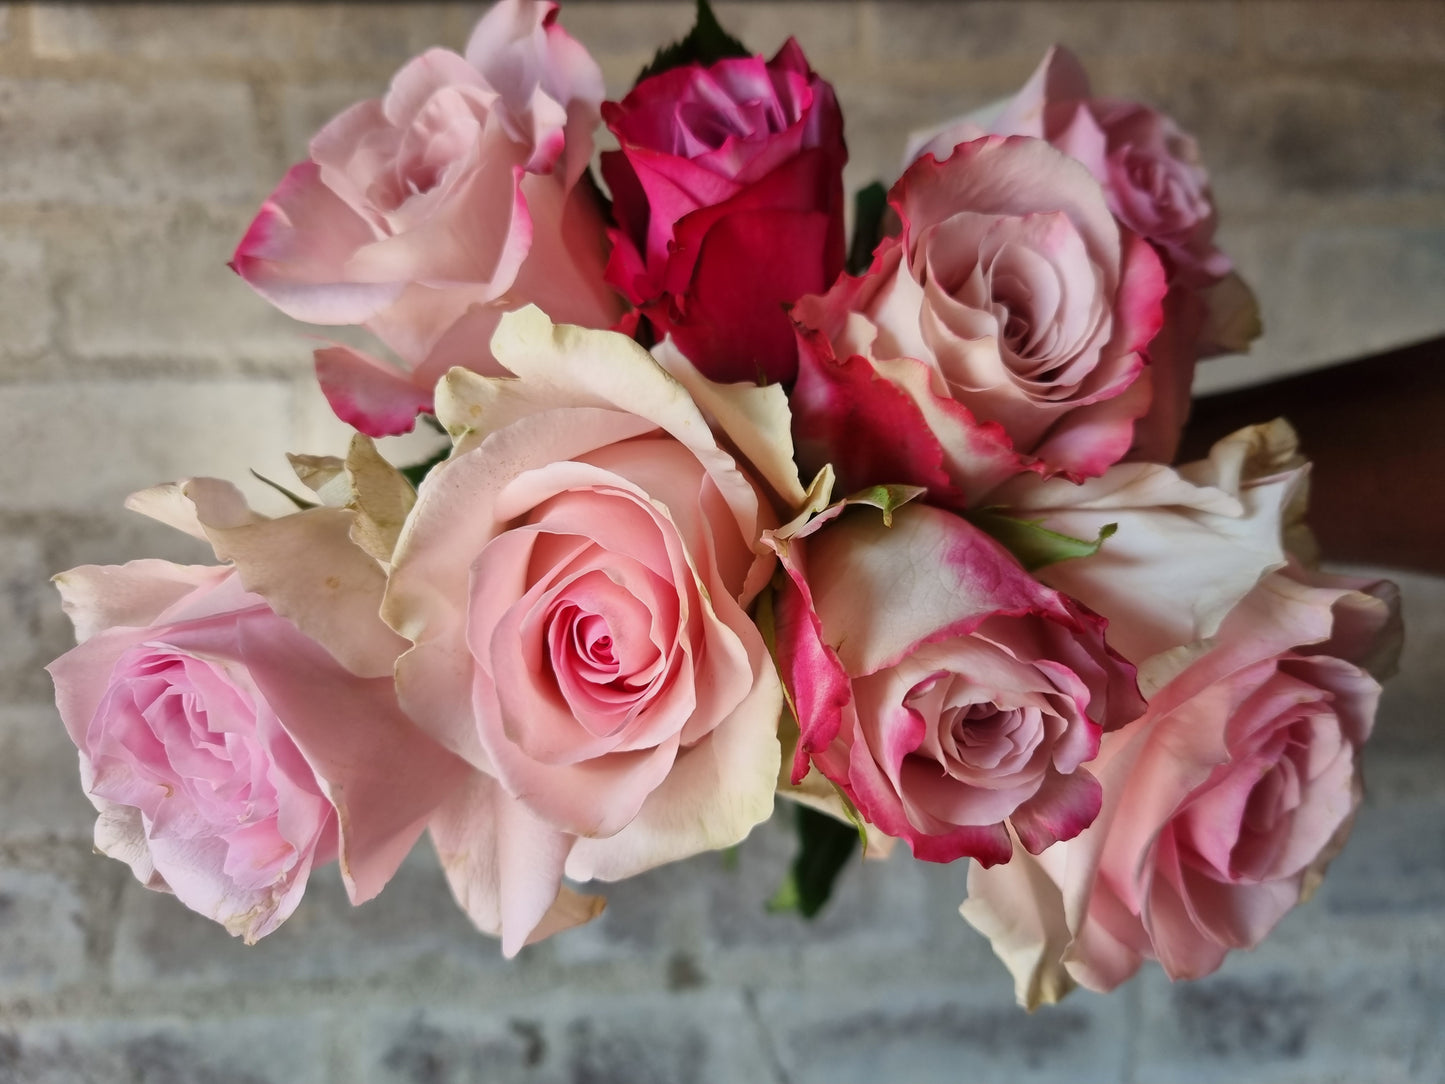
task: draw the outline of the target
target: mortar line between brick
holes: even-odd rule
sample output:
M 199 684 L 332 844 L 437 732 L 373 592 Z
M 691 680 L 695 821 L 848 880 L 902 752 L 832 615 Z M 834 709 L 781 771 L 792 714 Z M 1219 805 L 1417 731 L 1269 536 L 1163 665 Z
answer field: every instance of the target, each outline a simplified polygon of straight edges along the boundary
M 779 1056 L 773 1035 L 762 1019 L 757 1003 L 756 991 L 749 986 L 742 989 L 742 997 L 747 1016 L 758 1034 L 761 1050 L 774 1076 L 775 1084 L 791 1084 L 791 1079 Z

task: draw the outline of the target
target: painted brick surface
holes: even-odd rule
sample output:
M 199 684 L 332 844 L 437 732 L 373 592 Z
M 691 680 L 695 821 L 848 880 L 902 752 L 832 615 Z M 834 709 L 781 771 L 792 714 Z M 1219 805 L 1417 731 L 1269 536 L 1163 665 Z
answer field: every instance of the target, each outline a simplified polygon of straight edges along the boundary
M 139 488 L 190 476 L 207 475 L 243 480 L 252 466 L 280 477 L 287 465 L 276 441 L 285 442 L 284 422 L 271 434 L 257 427 L 289 418 L 292 405 L 291 386 L 279 382 L 239 381 L 134 380 L 89 381 L 57 390 L 52 384 L 0 385 L 0 414 L 14 422 L 11 436 L 32 451 L 26 458 L 9 457 L 0 463 L 0 483 L 12 508 L 105 510 L 119 507 L 125 496 Z M 77 434 L 96 434 L 91 440 L 77 440 Z
M 1436 5 L 1428 0 L 1396 0 L 1384 5 L 1348 0 L 1275 0 L 1271 2 L 1245 5 L 1243 13 L 1252 38 L 1267 56 L 1291 61 L 1348 62 L 1361 60 L 1438 62 L 1445 57 L 1445 32 Z
M 0 372 L 16 367 L 20 362 L 42 355 L 50 340 L 54 319 L 43 242 L 24 232 L 7 230 L 0 237 L 0 327 L 6 329 L 0 339 Z
M 1083 996 L 1029 1015 L 1009 1004 L 1009 983 L 970 975 L 969 980 L 940 986 L 903 981 L 896 974 L 891 980 L 797 999 L 771 992 L 760 999 L 761 1012 L 778 1034 L 782 1061 L 791 1082 L 854 1084 L 891 1080 L 942 1084 L 960 1079 L 983 1082 L 1062 1082 L 1082 1079 L 1106 1081 L 1123 1080 L 1129 1042 L 1127 1019 L 1112 1002 Z
M 872 38 L 874 54 L 882 61 L 903 65 L 932 62 L 994 61 L 1017 58 L 1035 62 L 1051 44 L 1063 42 L 1083 56 L 1156 57 L 1163 53 L 1218 57 L 1232 55 L 1239 47 L 1238 7 L 1204 0 L 1178 0 L 1164 4 L 1137 3 L 1130 0 L 1099 0 L 1090 3 L 1086 14 L 1064 0 L 1024 4 L 995 0 L 958 4 L 940 0 L 901 4 L 874 2 L 869 13 L 876 36 Z
M 325 1021 L 287 1017 L 203 1021 L 174 1016 L 151 1019 L 105 1018 L 89 1021 L 34 1021 L 0 1026 L 0 1076 L 17 1084 L 74 1084 L 82 1082 L 152 1081 L 163 1084 L 322 1084 L 330 1080 Z M 257 1058 L 257 1051 L 269 1051 L 270 1057 Z
M 55 245 L 54 261 L 62 277 L 59 293 L 63 316 L 61 338 L 74 355 L 115 372 L 224 371 L 267 364 L 279 371 L 310 372 L 315 329 L 287 319 L 256 295 L 226 264 L 250 221 L 253 207 L 218 210 L 189 204 L 164 214 L 124 216 L 84 231 L 70 230 Z
M 0 78 L 0 120 L 6 132 L 7 153 L 0 165 L 0 202 L 131 207 L 199 200 L 250 204 L 258 165 L 264 165 L 256 136 L 248 88 L 240 82 L 145 79 L 142 68 L 135 81 Z
M 79 788 L 78 756 L 52 704 L 41 703 L 31 706 L 7 704 L 0 707 L 0 817 L 7 841 L 31 842 L 54 839 L 89 840 L 92 836 L 96 812 Z
M 28 993 L 48 993 L 87 978 L 85 943 L 84 906 L 72 883 L 47 871 L 7 869 L 0 873 L 0 990 L 7 997 Z
M 264 4 L 218 3 L 210 6 L 206 20 L 176 19 L 164 4 L 84 5 L 37 5 L 30 11 L 33 54 L 45 59 L 111 62 L 117 59 L 185 63 L 200 65 L 226 60 L 254 60 L 294 63 L 306 57 L 307 31 L 313 19 L 297 9 Z

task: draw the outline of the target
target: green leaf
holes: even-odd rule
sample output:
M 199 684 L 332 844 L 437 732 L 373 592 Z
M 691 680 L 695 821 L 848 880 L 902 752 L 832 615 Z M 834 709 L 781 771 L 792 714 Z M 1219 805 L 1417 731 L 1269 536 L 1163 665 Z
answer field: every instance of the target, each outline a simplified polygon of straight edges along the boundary
M 880 239 L 884 214 L 887 204 L 887 190 L 881 182 L 876 181 L 860 189 L 855 195 L 855 221 L 854 234 L 848 256 L 847 269 L 850 274 L 858 275 L 866 271 L 871 262 L 873 251 Z
M 292 492 L 273 480 L 269 479 L 252 469 L 250 473 L 259 481 L 277 491 L 285 497 L 300 510 L 305 510 L 317 507 L 317 503 L 305 499 Z
M 448 446 L 439 450 L 426 460 L 409 466 L 399 468 L 401 474 L 412 484 L 413 488 L 418 488 L 429 472 L 447 458 L 452 449 Z
M 658 51 L 649 65 L 644 68 L 635 81 L 634 86 L 650 77 L 671 69 L 695 63 L 707 66 L 726 58 L 752 56 L 751 52 L 737 39 L 726 33 L 718 22 L 707 0 L 697 0 L 696 24 L 686 37 Z
M 1106 524 L 1100 530 L 1097 538 L 1091 541 L 1080 539 L 1042 527 L 1042 520 L 1025 520 L 1005 515 L 996 509 L 986 508 L 966 515 L 968 519 L 1003 545 L 1031 572 L 1056 562 L 1091 556 L 1099 551 L 1103 543 L 1117 531 L 1117 523 Z
M 818 914 L 830 897 L 835 881 L 860 844 L 860 833 L 854 826 L 799 804 L 795 809 L 795 825 L 800 847 L 789 872 L 767 905 L 770 911 L 796 911 L 809 919 Z

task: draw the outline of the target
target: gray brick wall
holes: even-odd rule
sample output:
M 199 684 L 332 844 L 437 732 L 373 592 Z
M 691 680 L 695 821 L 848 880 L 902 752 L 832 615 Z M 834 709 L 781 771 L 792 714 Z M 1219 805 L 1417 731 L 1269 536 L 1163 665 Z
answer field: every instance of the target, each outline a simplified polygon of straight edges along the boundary
M 1010 979 L 956 914 L 964 871 L 895 861 L 850 869 L 830 910 L 813 925 L 761 911 L 790 856 L 783 828 L 761 828 L 732 864 L 708 855 L 615 886 L 599 922 L 505 961 L 457 912 L 424 845 L 378 901 L 351 910 L 333 870 L 318 875 L 299 913 L 275 935 L 249 950 L 89 851 L 90 814 L 40 666 L 71 642 L 47 576 L 79 562 L 202 557 L 194 543 L 121 511 L 131 490 L 193 472 L 226 475 L 268 505 L 246 468 L 282 475 L 284 450 L 337 452 L 345 437 L 311 384 L 307 331 L 274 314 L 223 266 L 251 213 L 319 124 L 350 101 L 379 92 L 398 63 L 433 42 L 459 47 L 481 5 L 214 4 L 141 6 L 100 4 L 0 4 L 0 413 L 8 454 L 0 458 L 0 1082 L 592 1082 L 1236 1081 L 1445 1081 L 1445 783 L 1439 706 L 1445 683 L 1445 582 L 1403 576 L 1411 634 L 1403 676 L 1388 693 L 1368 762 L 1370 793 L 1354 839 L 1317 898 L 1288 918 L 1271 941 L 1199 984 L 1172 986 L 1155 970 L 1108 999 L 1084 994 L 1030 1017 L 1012 1008 Z M 795 33 L 844 100 L 855 184 L 894 174 L 906 131 L 1012 91 L 1054 39 L 1075 47 L 1105 92 L 1154 100 L 1197 133 L 1215 173 L 1225 245 L 1260 292 L 1269 331 L 1254 357 L 1212 363 L 1201 382 L 1212 388 L 1336 360 L 1445 331 L 1445 4 L 1402 0 L 1040 0 L 936 2 L 719 2 L 720 17 L 760 51 Z M 618 94 L 656 46 L 687 29 L 688 4 L 570 2 L 563 21 L 593 50 Z

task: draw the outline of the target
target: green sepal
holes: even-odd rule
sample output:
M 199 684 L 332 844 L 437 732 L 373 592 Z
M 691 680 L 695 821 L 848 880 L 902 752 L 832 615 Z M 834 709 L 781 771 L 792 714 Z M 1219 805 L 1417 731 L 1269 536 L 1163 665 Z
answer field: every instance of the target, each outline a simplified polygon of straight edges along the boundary
M 877 485 L 849 495 L 842 503 L 849 506 L 858 505 L 866 505 L 881 511 L 885 527 L 891 527 L 893 514 L 900 507 L 924 495 L 928 491 L 923 487 L 893 484 L 894 485 Z
M 1005 546 L 1029 572 L 1057 562 L 1091 556 L 1097 553 L 1104 542 L 1117 531 L 1117 523 L 1103 525 L 1094 541 L 1079 539 L 1044 527 L 1041 520 L 1026 520 L 1005 515 L 996 509 L 986 508 L 968 514 L 967 518 L 976 526 Z
M 252 468 L 250 472 L 253 477 L 267 486 L 273 489 L 285 497 L 297 508 L 302 511 L 318 507 L 317 503 L 303 498 L 276 482 L 262 475 Z
M 855 227 L 847 262 L 847 269 L 850 274 L 861 275 L 870 266 L 873 252 L 881 237 L 883 219 L 887 204 L 887 190 L 881 182 L 876 181 L 856 191 L 855 197 Z
M 837 878 L 860 844 L 861 833 L 853 826 L 803 805 L 796 805 L 794 822 L 800 846 L 789 871 L 766 906 L 772 912 L 796 911 L 808 919 L 816 916 L 828 901 Z
M 659 50 L 637 77 L 634 86 L 648 78 L 671 69 L 695 63 L 707 66 L 726 58 L 752 56 L 751 52 L 737 39 L 726 32 L 718 22 L 707 0 L 697 0 L 697 11 L 695 25 L 685 38 Z

